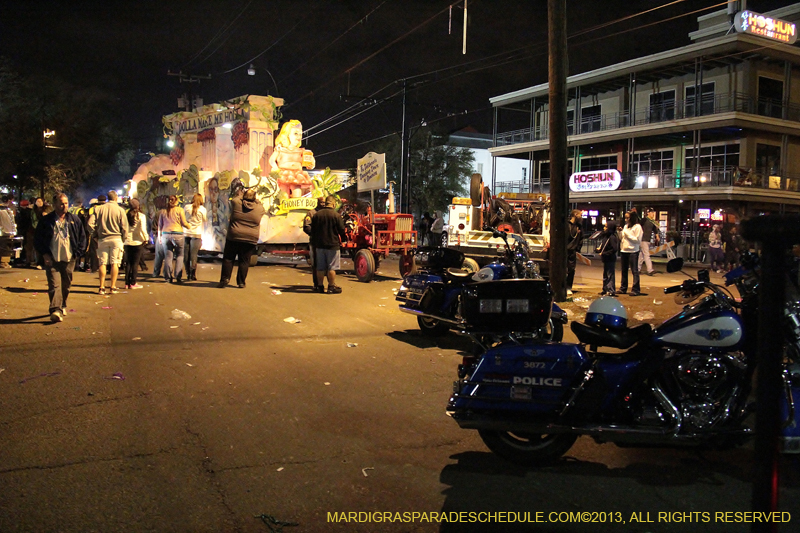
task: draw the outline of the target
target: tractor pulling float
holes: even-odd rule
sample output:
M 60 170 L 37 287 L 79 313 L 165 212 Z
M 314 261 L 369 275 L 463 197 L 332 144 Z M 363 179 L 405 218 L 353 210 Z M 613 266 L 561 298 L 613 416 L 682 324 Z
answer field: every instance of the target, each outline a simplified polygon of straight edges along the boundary
M 359 281 L 368 282 L 372 280 L 381 260 L 386 258 L 391 252 L 400 254 L 399 267 L 401 277 L 407 275 L 413 268 L 413 253 L 417 246 L 417 232 L 413 230 L 414 224 L 413 214 L 376 213 L 368 206 L 366 213 L 359 214 L 349 204 L 345 204 L 341 211 L 345 224 L 347 240 L 341 244 L 341 250 L 352 258 L 356 277 Z

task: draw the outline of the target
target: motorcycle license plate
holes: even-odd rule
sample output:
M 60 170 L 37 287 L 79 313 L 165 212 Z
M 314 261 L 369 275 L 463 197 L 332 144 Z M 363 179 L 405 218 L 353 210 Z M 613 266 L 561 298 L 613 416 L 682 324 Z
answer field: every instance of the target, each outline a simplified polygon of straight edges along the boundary
M 532 388 L 529 386 L 512 386 L 510 389 L 510 398 L 513 400 L 532 400 Z

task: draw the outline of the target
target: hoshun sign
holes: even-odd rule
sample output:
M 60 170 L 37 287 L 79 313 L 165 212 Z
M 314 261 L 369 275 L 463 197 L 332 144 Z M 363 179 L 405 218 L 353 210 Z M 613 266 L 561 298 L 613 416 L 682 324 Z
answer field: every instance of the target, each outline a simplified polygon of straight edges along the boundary
M 797 39 L 796 25 L 793 23 L 770 17 L 750 11 L 744 11 L 737 13 L 735 20 L 735 28 L 737 32 L 755 35 L 788 44 L 794 44 Z
M 618 189 L 621 183 L 621 175 L 618 170 L 614 169 L 605 170 L 573 173 L 569 179 L 569 187 L 571 191 L 576 192 L 601 191 Z

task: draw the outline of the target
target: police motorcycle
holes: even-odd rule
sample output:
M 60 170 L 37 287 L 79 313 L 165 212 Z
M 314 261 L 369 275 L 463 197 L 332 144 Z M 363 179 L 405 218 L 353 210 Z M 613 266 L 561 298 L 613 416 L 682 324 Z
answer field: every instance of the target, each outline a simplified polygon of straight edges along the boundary
M 462 268 L 465 254 L 455 250 L 446 248 L 417 248 L 414 259 L 418 271 L 405 277 L 396 297 L 401 311 L 416 315 L 418 324 L 423 334 L 431 336 L 440 336 L 453 329 L 461 332 L 466 324 L 461 313 L 462 294 L 465 287 L 473 283 L 494 280 L 519 279 L 533 279 L 545 282 L 539 273 L 539 267 L 530 257 L 527 241 L 519 235 L 509 234 L 515 245 L 509 245 L 507 232 L 494 230 L 493 237 L 502 238 L 505 244 L 503 255 L 496 260 L 475 272 Z M 557 341 L 563 339 L 563 327 L 567 322 L 567 313 L 549 299 L 551 312 L 546 322 L 534 331 L 529 331 L 527 335 Z
M 509 461 L 526 465 L 538 465 L 553 461 L 566 453 L 580 435 L 590 436 L 598 443 L 612 442 L 619 446 L 692 446 L 721 447 L 742 444 L 753 432 L 744 422 L 755 406 L 749 399 L 755 363 L 756 316 L 758 284 L 757 261 L 748 256 L 744 266 L 729 273 L 725 284 L 736 284 L 742 299 L 739 303 L 727 289 L 711 282 L 707 271 L 698 271 L 698 277 L 666 289 L 664 293 L 677 293 L 676 301 L 686 304 L 682 311 L 654 329 L 648 323 L 628 328 L 626 308 L 614 297 L 602 297 L 591 303 L 584 322 L 570 323 L 580 344 L 510 340 L 486 347 L 481 357 L 465 357 L 446 411 L 463 429 L 475 429 L 490 450 Z M 800 453 L 800 411 L 794 408 L 800 397 L 800 306 L 796 293 L 788 299 L 781 331 L 788 342 L 784 360 L 784 451 Z M 484 309 L 506 310 L 505 320 L 494 319 L 500 323 L 515 319 L 507 311 L 520 305 L 502 301 L 503 295 L 485 291 L 468 304 L 473 313 L 466 320 L 477 325 L 483 317 Z M 683 261 L 679 258 L 669 262 L 667 272 L 681 271 Z M 515 299 L 524 297 L 518 290 Z

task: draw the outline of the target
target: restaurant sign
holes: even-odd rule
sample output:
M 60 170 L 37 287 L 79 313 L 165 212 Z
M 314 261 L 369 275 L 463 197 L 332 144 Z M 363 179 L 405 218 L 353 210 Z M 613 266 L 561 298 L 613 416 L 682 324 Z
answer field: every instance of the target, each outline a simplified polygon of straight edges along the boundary
M 797 41 L 796 24 L 756 13 L 751 11 L 744 11 L 737 13 L 735 20 L 735 28 L 738 33 L 747 33 L 767 38 L 788 44 L 793 44 Z
M 582 192 L 612 190 L 618 189 L 621 183 L 621 176 L 618 170 L 614 169 L 605 170 L 573 173 L 570 177 L 569 182 L 569 187 L 572 192 Z

